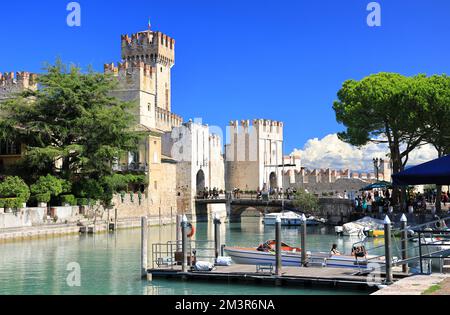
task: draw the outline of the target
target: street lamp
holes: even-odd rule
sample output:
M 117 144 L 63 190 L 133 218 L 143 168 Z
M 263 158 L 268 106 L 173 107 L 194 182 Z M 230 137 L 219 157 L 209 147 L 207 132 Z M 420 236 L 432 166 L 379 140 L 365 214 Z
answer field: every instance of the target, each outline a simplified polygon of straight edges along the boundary
M 378 182 L 379 180 L 379 169 L 381 165 L 382 161 L 382 159 L 377 158 L 373 158 L 374 167 L 376 171 L 376 176 Z

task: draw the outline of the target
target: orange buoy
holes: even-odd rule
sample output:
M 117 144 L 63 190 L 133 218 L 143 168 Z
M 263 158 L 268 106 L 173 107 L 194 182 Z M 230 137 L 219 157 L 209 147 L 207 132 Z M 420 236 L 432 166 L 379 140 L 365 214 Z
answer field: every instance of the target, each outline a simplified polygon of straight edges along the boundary
M 195 234 L 195 230 L 194 226 L 190 223 L 188 223 L 187 226 L 187 237 L 190 238 Z

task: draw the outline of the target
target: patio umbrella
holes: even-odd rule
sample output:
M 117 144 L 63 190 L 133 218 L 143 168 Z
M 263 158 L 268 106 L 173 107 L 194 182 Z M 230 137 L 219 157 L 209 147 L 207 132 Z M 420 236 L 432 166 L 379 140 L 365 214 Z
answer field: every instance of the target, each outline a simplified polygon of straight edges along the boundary
M 369 191 L 374 189 L 385 188 L 392 188 L 392 184 L 390 182 L 384 181 L 381 181 L 374 183 L 367 186 L 361 189 L 361 191 Z
M 415 185 L 433 184 L 440 185 L 450 185 L 450 155 L 430 161 L 408 169 L 402 172 L 392 175 L 394 185 L 398 186 Z

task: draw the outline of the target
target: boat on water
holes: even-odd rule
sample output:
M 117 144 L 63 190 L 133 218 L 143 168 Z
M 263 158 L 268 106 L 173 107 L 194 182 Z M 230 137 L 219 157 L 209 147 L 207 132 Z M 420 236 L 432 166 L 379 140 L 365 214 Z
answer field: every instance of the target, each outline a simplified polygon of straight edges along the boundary
M 353 222 L 347 223 L 342 226 L 336 226 L 335 229 L 336 234 L 347 236 L 352 236 L 367 237 L 365 236 L 374 237 L 384 237 L 384 220 L 375 219 L 367 216 L 363 218 Z
M 384 264 L 384 260 L 375 256 L 368 255 L 364 248 L 355 248 L 354 255 L 333 255 L 329 252 L 313 252 L 307 251 L 307 259 L 310 264 L 317 264 L 326 267 L 333 267 L 357 269 L 367 269 L 369 261 L 372 263 Z M 276 256 L 275 253 L 275 240 L 269 240 L 256 248 L 236 247 L 225 247 L 224 251 L 231 258 L 234 263 L 239 264 L 253 265 L 264 264 L 270 264 L 275 265 Z M 292 247 L 282 242 L 282 266 L 292 266 L 301 267 L 301 249 L 297 247 Z
M 275 225 L 277 218 L 280 218 L 282 226 L 301 226 L 303 222 L 302 221 L 302 216 L 294 212 L 290 211 L 281 211 L 283 212 L 266 214 L 264 217 L 264 225 Z M 325 219 L 319 219 L 312 216 L 307 217 L 307 225 L 317 225 L 325 223 Z

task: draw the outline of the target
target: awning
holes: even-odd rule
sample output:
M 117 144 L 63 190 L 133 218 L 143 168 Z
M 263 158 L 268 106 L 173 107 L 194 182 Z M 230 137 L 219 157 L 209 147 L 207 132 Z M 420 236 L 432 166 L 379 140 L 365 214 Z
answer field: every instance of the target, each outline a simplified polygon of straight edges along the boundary
M 361 191 L 369 191 L 374 189 L 385 188 L 392 188 L 392 184 L 390 182 L 384 181 L 381 181 L 374 183 L 367 186 L 361 189 Z
M 393 184 L 397 186 L 416 185 L 434 184 L 439 185 L 450 185 L 450 154 L 441 158 L 424 163 L 414 167 L 412 167 L 402 172 L 393 175 Z

